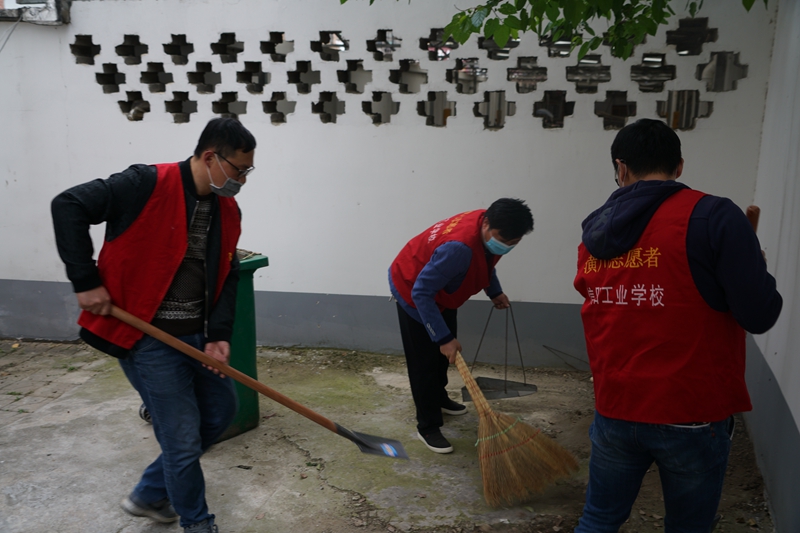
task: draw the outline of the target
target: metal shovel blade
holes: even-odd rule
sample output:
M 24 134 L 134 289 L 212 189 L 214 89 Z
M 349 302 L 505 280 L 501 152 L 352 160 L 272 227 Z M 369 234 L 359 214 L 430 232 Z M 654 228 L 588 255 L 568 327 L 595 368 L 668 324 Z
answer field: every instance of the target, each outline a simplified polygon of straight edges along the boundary
M 357 445 L 361 452 L 393 458 L 404 459 L 409 459 L 409 458 L 402 444 L 396 440 L 355 432 L 336 424 L 337 434 L 348 439 Z
M 485 377 L 477 377 L 476 381 L 481 391 L 487 399 L 499 399 L 520 397 L 532 394 L 538 390 L 536 385 Z M 463 401 L 473 401 L 466 387 L 462 387 L 462 397 Z

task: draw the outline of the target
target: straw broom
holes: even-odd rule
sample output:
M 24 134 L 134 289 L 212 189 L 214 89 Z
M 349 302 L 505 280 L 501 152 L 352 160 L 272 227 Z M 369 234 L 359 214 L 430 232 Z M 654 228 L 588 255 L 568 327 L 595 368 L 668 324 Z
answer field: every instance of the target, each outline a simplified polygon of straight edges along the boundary
M 459 352 L 456 356 L 456 365 L 477 409 L 479 417 L 478 440 L 477 445 L 485 497 L 488 504 L 494 507 L 520 503 L 543 491 L 545 487 L 560 478 L 568 476 L 578 470 L 578 462 L 570 453 L 540 431 L 506 414 L 493 412 Z

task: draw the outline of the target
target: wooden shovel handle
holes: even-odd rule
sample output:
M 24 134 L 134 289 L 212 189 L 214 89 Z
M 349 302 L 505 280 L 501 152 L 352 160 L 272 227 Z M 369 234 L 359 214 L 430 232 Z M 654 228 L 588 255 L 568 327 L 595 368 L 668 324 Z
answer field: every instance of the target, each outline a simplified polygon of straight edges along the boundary
M 335 423 L 310 409 L 224 363 L 220 362 L 201 351 L 123 310 L 112 304 L 111 315 L 123 322 L 199 361 L 203 364 L 214 368 L 249 388 L 264 395 L 333 432 L 339 434 Z
M 751 205 L 746 208 L 745 213 L 754 231 L 757 232 L 758 225 L 760 213 L 760 208 L 755 205 Z

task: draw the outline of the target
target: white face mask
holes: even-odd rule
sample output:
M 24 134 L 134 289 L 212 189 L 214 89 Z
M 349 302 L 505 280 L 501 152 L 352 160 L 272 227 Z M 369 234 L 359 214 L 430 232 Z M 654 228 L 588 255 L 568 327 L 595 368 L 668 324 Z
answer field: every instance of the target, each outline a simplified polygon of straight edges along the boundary
M 207 170 L 209 177 L 211 189 L 214 193 L 221 197 L 232 197 L 236 195 L 242 187 L 243 184 L 229 177 L 222 166 L 217 155 L 215 153 L 215 158 L 226 179 L 225 183 L 221 187 L 214 185 L 211 175 L 209 166 Z

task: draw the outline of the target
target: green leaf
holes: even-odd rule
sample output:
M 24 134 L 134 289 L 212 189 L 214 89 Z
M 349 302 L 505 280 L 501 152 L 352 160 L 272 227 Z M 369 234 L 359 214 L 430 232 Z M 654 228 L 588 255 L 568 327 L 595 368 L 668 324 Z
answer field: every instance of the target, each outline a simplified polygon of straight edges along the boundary
M 500 48 L 504 48 L 509 40 L 510 34 L 510 28 L 504 25 L 498 27 L 493 36 L 494 41 Z
M 755 2 L 755 0 L 742 0 L 743 5 L 747 11 L 750 11 Z M 765 4 L 766 4 L 766 0 L 765 0 Z
M 524 31 L 528 30 L 530 25 L 531 20 L 530 19 L 528 13 L 526 9 L 521 9 L 519 13 L 520 16 L 520 20 L 522 27 L 521 29 Z
M 523 9 L 527 2 L 527 0 L 516 0 L 515 3 L 516 8 L 518 11 Z
M 518 10 L 515 6 L 509 3 L 504 3 L 499 9 L 500 14 L 509 15 L 515 14 Z
M 522 29 L 522 25 L 520 19 L 514 15 L 510 15 L 504 19 L 503 24 L 513 30 L 518 30 Z
M 545 9 L 545 12 L 549 20 L 554 22 L 559 19 L 560 11 L 558 5 L 554 3 L 548 3 Z
M 578 57 L 577 58 L 579 62 L 588 52 L 590 46 L 590 42 L 584 42 L 580 49 L 578 53 Z
M 488 9 L 484 7 L 480 7 L 476 9 L 471 18 L 470 21 L 475 28 L 478 29 L 482 26 L 485 19 L 489 13 Z
M 497 29 L 501 24 L 500 20 L 496 18 L 490 18 L 486 23 L 484 27 L 484 36 L 487 38 L 491 38 L 494 34 Z

